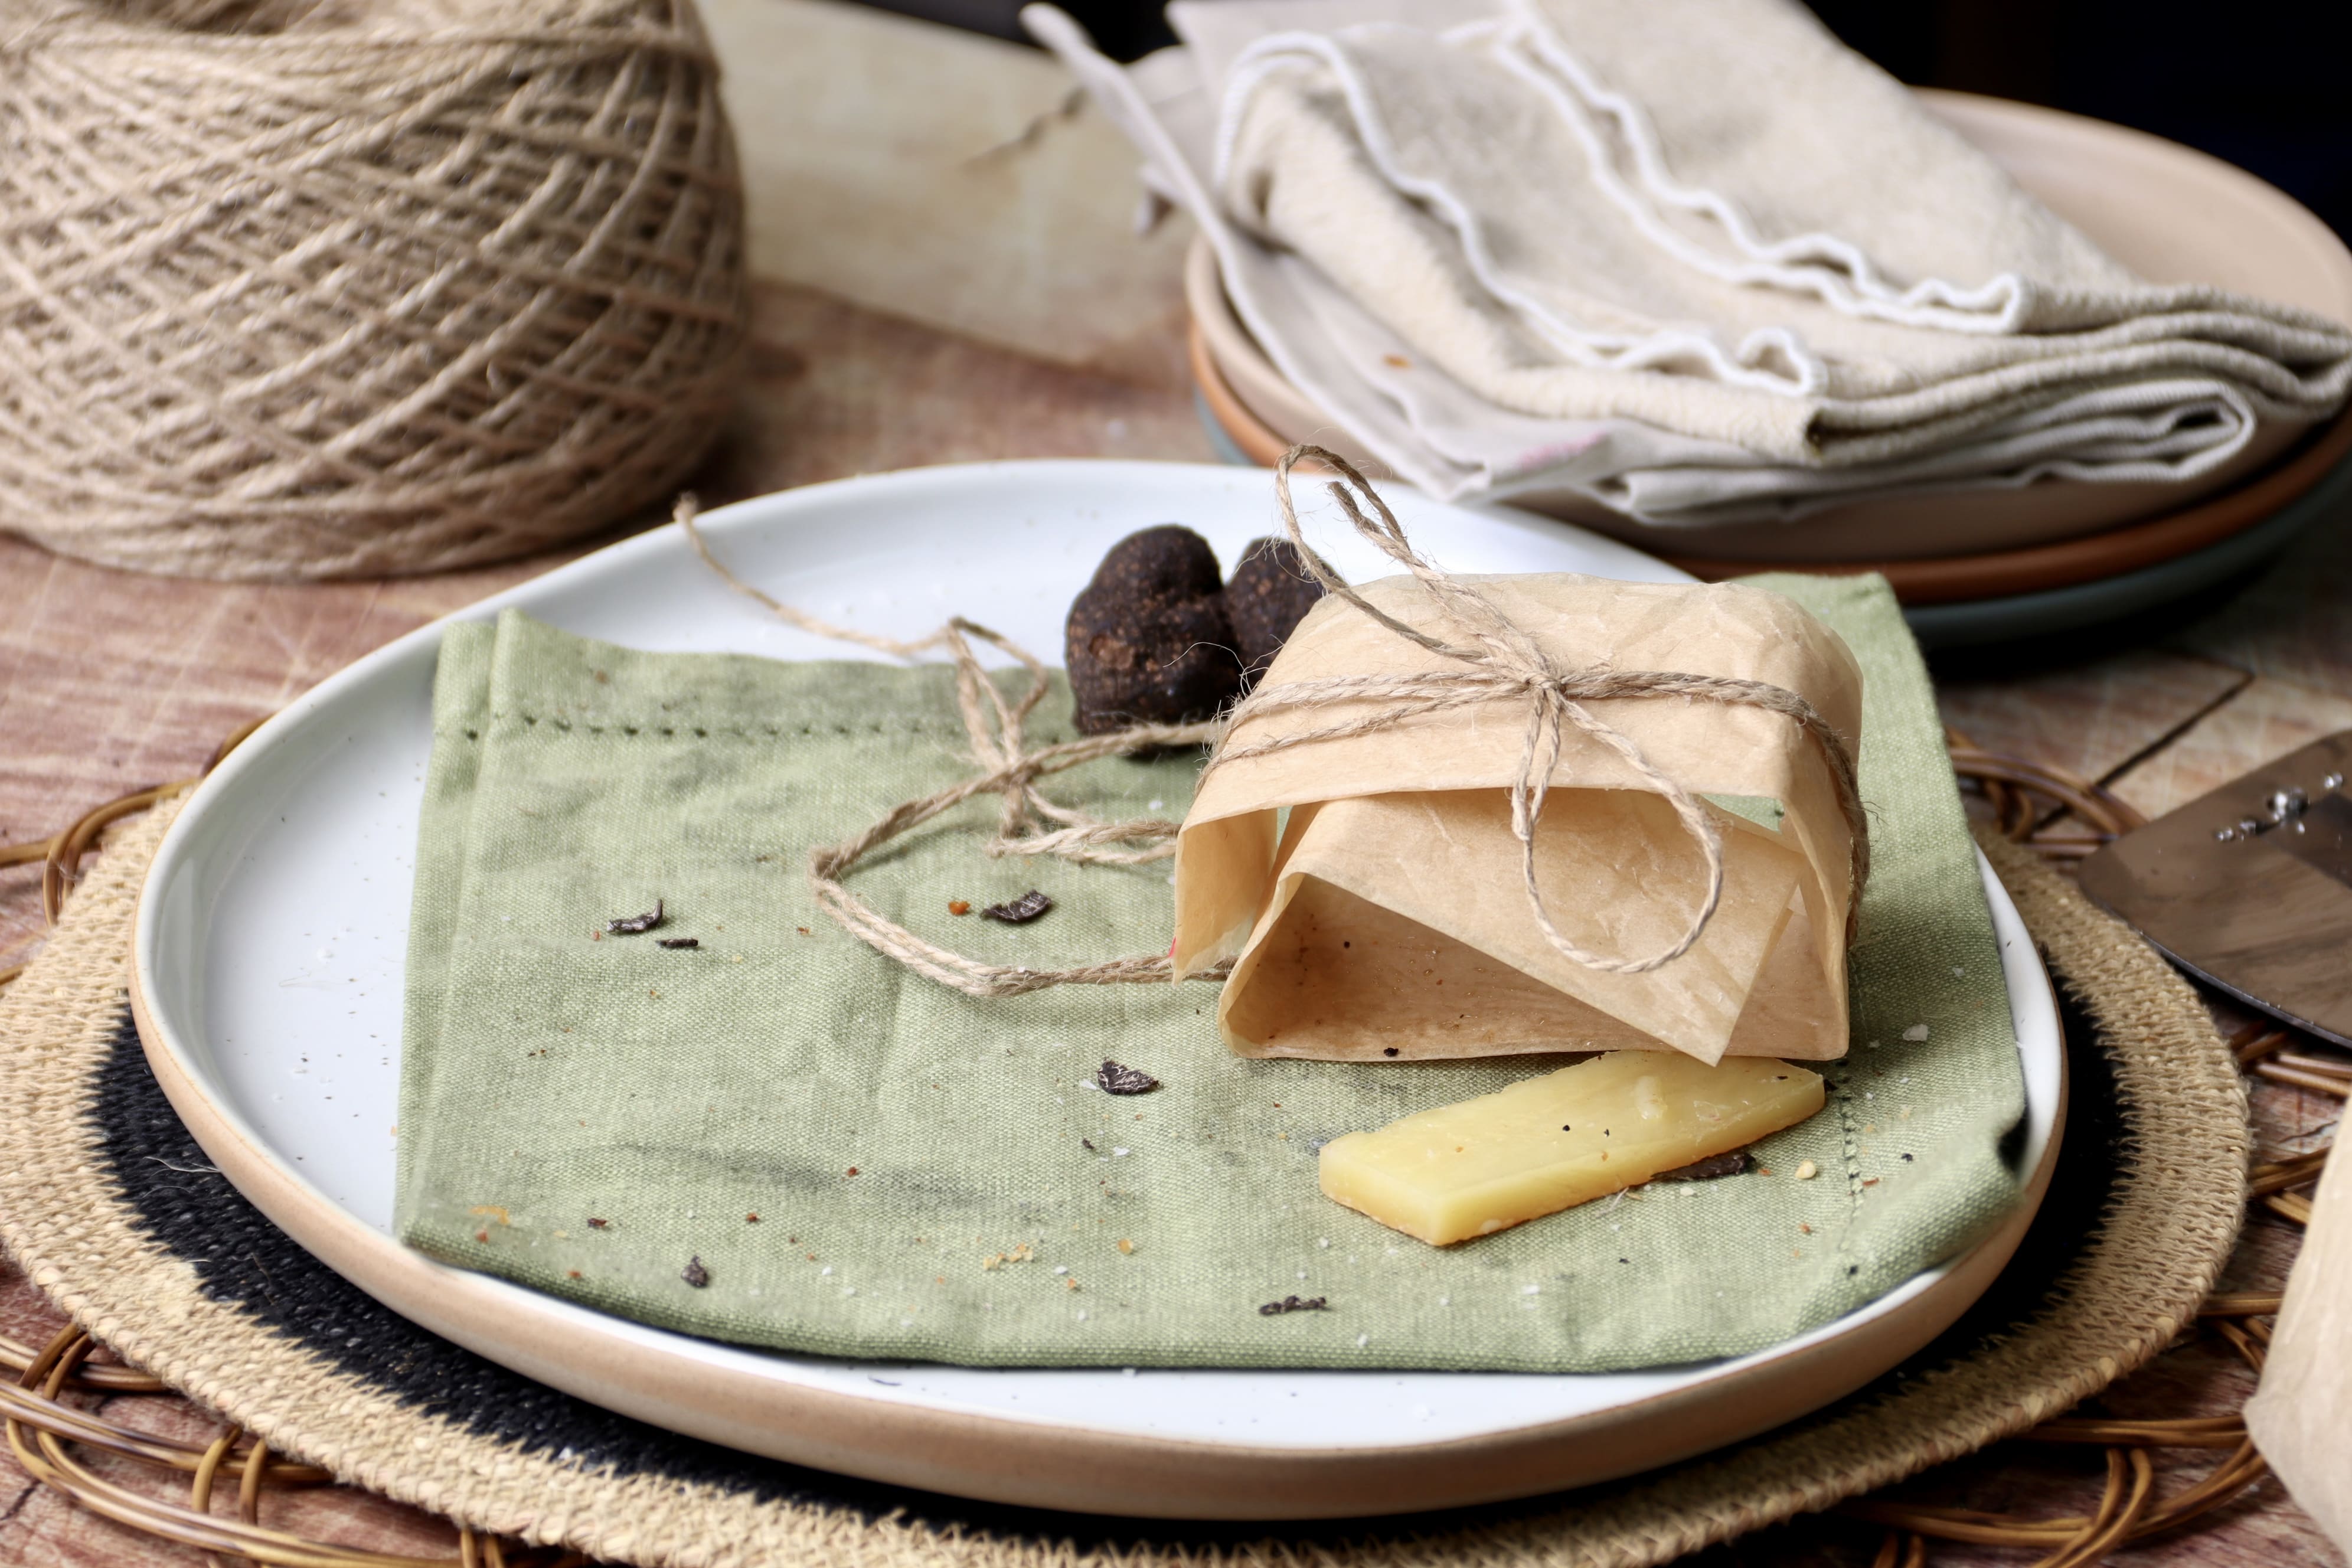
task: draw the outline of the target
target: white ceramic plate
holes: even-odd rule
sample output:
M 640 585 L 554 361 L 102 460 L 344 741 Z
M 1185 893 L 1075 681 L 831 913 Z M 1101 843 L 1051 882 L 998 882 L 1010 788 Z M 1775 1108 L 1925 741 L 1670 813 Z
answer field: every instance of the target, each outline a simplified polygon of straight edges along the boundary
M 146 883 L 137 930 L 132 996 L 151 1063 L 194 1135 L 243 1193 L 306 1247 L 394 1310 L 497 1362 L 635 1416 L 762 1454 L 965 1496 L 1094 1511 L 1202 1517 L 1314 1517 L 1419 1510 L 1535 1493 L 1633 1471 L 1762 1430 L 1846 1393 L 1927 1342 L 1982 1291 L 2015 1247 L 2047 1179 L 2063 1102 L 2060 1032 L 2047 980 L 2010 901 L 1987 873 L 2026 1070 L 2032 1194 L 2000 1234 L 1858 1312 L 1773 1350 L 1724 1363 L 1603 1376 L 976 1369 L 872 1363 L 761 1352 L 653 1330 L 425 1259 L 390 1239 L 404 955 L 415 831 L 428 751 L 437 624 L 411 634 L 328 680 L 272 720 L 205 781 L 165 840 Z M 707 536 L 744 578 L 834 621 L 907 637 L 968 612 L 1037 650 L 1057 651 L 1066 605 L 1111 542 L 1138 527 L 1177 519 L 1205 533 L 1225 561 L 1274 525 L 1270 479 L 1262 472 L 1192 465 L 1047 461 L 950 467 L 842 481 L 746 502 L 710 515 Z M 624 542 L 459 613 L 478 621 L 510 605 L 572 632 L 660 650 L 735 650 L 788 658 L 857 656 L 770 620 L 699 565 L 675 528 Z M 1678 581 L 1681 574 L 1622 545 L 1523 513 L 1451 507 L 1403 492 L 1391 498 L 1420 545 L 1455 571 L 1575 570 L 1635 580 Z M 1349 575 L 1375 574 L 1382 563 L 1330 527 L 1318 536 Z

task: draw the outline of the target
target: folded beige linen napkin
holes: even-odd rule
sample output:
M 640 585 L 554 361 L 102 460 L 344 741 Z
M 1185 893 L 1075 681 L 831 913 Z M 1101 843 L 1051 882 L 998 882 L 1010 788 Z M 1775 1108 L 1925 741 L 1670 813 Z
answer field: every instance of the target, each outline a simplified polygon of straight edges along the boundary
M 2200 286 L 2145 284 L 2041 205 L 1894 82 L 1785 0 L 1197 0 L 1171 7 L 1186 56 L 1110 71 L 1056 12 L 1026 14 L 1145 148 L 1150 177 L 1204 220 L 1241 313 L 1282 369 L 1408 477 L 1448 495 L 1570 482 L 1622 509 L 1665 521 L 1727 521 L 1868 494 L 2061 475 L 2092 479 L 2188 478 L 2235 455 L 2259 419 L 2311 420 L 2339 406 L 2352 375 L 2352 331 L 2312 313 Z

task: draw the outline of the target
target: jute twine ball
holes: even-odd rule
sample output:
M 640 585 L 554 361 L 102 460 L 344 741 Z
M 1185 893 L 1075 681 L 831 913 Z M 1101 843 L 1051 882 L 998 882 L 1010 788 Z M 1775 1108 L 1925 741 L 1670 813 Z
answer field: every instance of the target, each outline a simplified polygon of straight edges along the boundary
M 225 578 L 326 578 L 426 572 L 512 556 L 604 527 L 667 496 L 725 424 L 747 331 L 740 182 L 712 53 L 688 0 L 0 0 L 0 525 L 66 554 L 150 572 Z

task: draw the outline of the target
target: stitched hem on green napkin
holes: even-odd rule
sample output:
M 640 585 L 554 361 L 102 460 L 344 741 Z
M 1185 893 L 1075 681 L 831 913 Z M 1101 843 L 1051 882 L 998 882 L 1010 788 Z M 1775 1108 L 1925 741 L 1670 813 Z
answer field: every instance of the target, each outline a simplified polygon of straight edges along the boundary
M 1796 598 L 1846 637 L 1867 679 L 1862 772 L 1876 855 L 1853 960 L 1854 1050 L 1828 1068 L 1830 1107 L 1758 1146 L 1759 1171 L 1718 1181 L 1651 1185 L 1449 1250 L 1426 1247 L 1318 1195 L 1315 1152 L 1324 1140 L 1547 1070 L 1545 1059 L 1365 1066 L 1237 1059 L 1217 1043 L 1208 984 L 1061 988 L 1012 1000 L 975 1001 L 909 974 L 845 933 L 814 906 L 804 880 L 807 852 L 970 772 L 946 668 L 638 652 L 572 637 L 519 616 L 450 628 L 443 646 L 408 956 L 397 1232 L 425 1253 L 629 1318 L 730 1342 L 829 1354 L 982 1364 L 1362 1367 L 1588 1372 L 1708 1360 L 1764 1348 L 1860 1307 L 1975 1240 L 2015 1199 L 2001 1144 L 2022 1113 L 2022 1080 L 1992 931 L 1923 667 L 1883 582 L 1772 575 L 1755 582 Z M 1056 965 L 1160 947 L 1170 927 L 1169 870 L 984 858 L 992 796 L 884 848 L 854 873 L 861 895 L 909 929 L 992 962 Z M 1097 814 L 1182 816 L 1198 760 L 1098 763 L 1055 781 L 1062 796 Z M 1036 887 L 1055 900 L 1045 918 L 1015 927 L 965 914 Z M 1113 1098 L 1087 1081 L 1107 1057 L 1158 1076 L 1154 1092 Z M 1068 698 L 1058 685 L 1032 739 L 1059 739 Z M 664 923 L 644 935 L 604 929 L 660 902 Z M 1325 1310 L 1265 1316 L 1262 1303 L 1320 1297 Z

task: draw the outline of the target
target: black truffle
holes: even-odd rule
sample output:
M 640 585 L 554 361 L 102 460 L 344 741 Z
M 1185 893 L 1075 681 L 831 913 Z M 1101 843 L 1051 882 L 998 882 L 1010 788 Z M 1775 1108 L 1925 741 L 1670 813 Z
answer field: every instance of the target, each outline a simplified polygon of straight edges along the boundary
M 1142 1070 L 1122 1065 L 1107 1058 L 1094 1076 L 1095 1084 L 1106 1092 L 1118 1096 L 1139 1095 L 1160 1087 L 1159 1080 Z
M 1652 1180 L 1682 1182 L 1711 1180 L 1744 1173 L 1753 1163 L 1751 1154 L 1745 1149 L 1708 1156 L 1692 1163 L 1658 1173 Z
M 1115 544 L 1073 604 L 1066 624 L 1066 659 L 1080 731 L 1101 734 L 1142 722 L 1179 723 L 1211 718 L 1241 689 L 1241 662 L 1234 649 L 1215 555 L 1204 539 L 1182 526 L 1168 524 L 1139 531 Z
M 1018 898 L 1003 903 L 990 905 L 981 910 L 982 917 L 1010 924 L 1024 924 L 1035 920 L 1054 908 L 1054 900 L 1041 890 L 1033 889 Z
M 1244 665 L 1243 689 L 1254 684 L 1325 590 L 1306 569 L 1295 546 L 1286 539 L 1262 538 L 1249 542 L 1223 593 L 1235 649 Z

